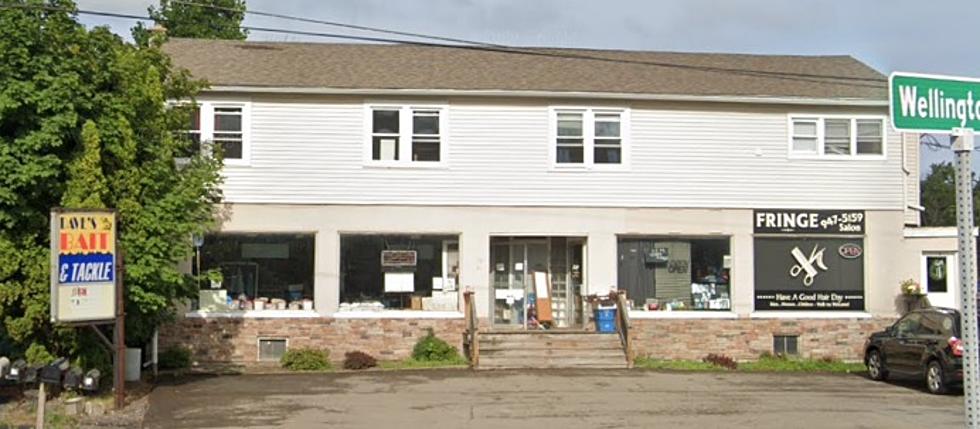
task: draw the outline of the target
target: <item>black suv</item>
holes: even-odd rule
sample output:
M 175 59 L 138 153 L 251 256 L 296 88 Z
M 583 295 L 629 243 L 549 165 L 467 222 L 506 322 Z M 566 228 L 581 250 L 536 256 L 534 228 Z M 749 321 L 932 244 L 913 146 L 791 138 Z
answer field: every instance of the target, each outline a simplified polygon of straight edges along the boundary
M 963 379 L 962 364 L 963 345 L 960 339 L 961 335 L 960 314 L 957 310 L 945 308 L 927 308 L 910 312 L 884 331 L 873 333 L 866 342 L 864 361 L 870 377 L 875 380 L 884 380 L 891 376 L 924 377 L 927 389 L 933 394 L 942 394 L 947 392 L 951 386 L 961 384 Z

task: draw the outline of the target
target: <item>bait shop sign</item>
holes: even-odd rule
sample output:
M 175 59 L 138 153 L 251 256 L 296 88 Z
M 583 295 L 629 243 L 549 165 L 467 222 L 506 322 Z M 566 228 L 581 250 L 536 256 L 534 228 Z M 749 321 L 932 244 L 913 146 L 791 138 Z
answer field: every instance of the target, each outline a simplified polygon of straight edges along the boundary
M 53 209 L 51 215 L 51 322 L 79 322 L 108 321 L 115 318 L 117 251 L 117 214 L 111 210 L 81 210 Z

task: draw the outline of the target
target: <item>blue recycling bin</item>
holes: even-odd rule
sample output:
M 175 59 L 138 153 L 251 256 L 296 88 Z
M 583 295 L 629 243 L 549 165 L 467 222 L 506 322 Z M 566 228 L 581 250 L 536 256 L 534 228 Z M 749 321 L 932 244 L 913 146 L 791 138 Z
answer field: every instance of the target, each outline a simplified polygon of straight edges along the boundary
M 616 333 L 616 327 L 615 320 L 617 311 L 615 307 L 609 308 L 597 308 L 595 318 L 597 331 L 601 333 Z

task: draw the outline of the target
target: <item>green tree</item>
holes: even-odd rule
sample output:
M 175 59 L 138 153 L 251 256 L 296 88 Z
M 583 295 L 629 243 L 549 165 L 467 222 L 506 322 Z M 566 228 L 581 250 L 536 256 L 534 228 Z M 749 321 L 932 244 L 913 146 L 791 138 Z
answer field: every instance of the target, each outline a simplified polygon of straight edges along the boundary
M 956 218 L 955 180 L 956 174 L 955 167 L 948 162 L 944 162 L 931 165 L 929 174 L 921 182 L 921 204 L 925 209 L 922 215 L 922 226 L 956 226 Z M 977 210 L 980 206 L 980 185 L 974 177 L 973 182 L 974 216 L 975 225 L 980 225 L 980 217 Z
M 188 38 L 245 40 L 248 32 L 240 27 L 245 15 L 246 7 L 244 0 L 161 0 L 158 7 L 149 7 L 147 11 L 156 24 L 165 28 L 168 36 Z M 140 23 L 133 30 L 134 39 L 140 44 L 149 38 L 147 29 Z
M 30 348 L 32 356 L 58 355 L 79 357 L 93 365 L 106 363 L 107 355 L 91 331 L 50 324 L 48 217 L 51 208 L 62 204 L 77 207 L 115 207 L 119 217 L 119 248 L 124 257 L 128 343 L 143 344 L 155 326 L 173 317 L 172 303 L 179 298 L 192 296 L 196 286 L 191 278 L 176 267 L 193 252 L 189 237 L 212 227 L 219 198 L 220 160 L 195 154 L 187 165 L 178 168 L 173 158 L 188 151 L 192 143 L 176 132 L 186 126 L 187 108 L 167 108 L 167 100 L 190 100 L 203 85 L 190 79 L 186 72 L 173 69 L 158 40 L 148 40 L 146 45 L 129 44 L 103 26 L 88 30 L 76 21 L 71 0 L 0 0 L 20 7 L 0 9 L 0 172 L 0 282 L 0 344 L 20 354 Z

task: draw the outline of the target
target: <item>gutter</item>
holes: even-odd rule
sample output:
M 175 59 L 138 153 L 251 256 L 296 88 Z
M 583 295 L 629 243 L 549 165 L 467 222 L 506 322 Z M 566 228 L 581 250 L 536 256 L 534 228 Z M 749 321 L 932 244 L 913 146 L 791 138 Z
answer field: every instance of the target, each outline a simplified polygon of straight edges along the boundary
M 509 90 L 467 90 L 445 89 L 403 89 L 304 87 L 232 85 L 215 85 L 203 92 L 288 94 L 327 95 L 411 96 L 445 96 L 506 97 L 550 98 L 579 98 L 633 100 L 705 102 L 761 104 L 810 105 L 862 107 L 888 107 L 888 100 L 845 98 L 777 97 L 755 96 L 706 96 L 675 94 L 657 94 L 571 91 L 567 92 L 530 90 L 525 91 Z

